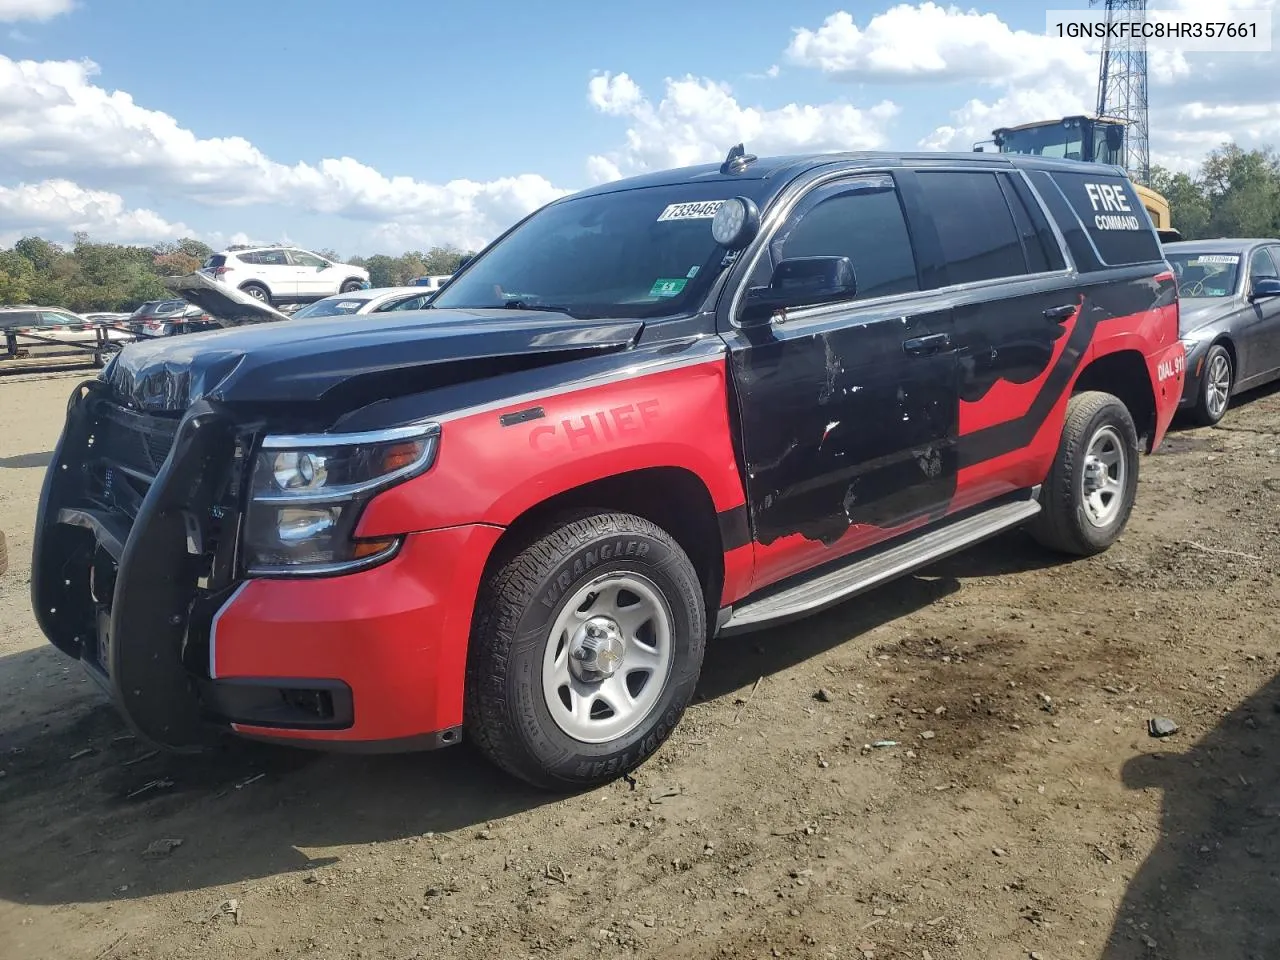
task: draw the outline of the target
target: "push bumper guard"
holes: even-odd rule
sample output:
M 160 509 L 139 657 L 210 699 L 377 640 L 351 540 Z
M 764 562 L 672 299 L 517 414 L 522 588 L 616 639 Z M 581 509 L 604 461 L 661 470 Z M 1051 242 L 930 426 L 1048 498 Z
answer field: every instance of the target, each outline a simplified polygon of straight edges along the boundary
M 214 615 L 236 589 L 243 466 L 252 441 L 219 406 L 201 400 L 179 419 L 137 413 L 116 403 L 103 380 L 80 383 L 70 398 L 65 426 L 45 477 L 38 508 L 31 579 L 33 609 L 43 633 L 62 652 L 81 661 L 109 693 L 137 734 L 173 750 L 203 749 L 234 722 L 298 728 L 340 729 L 352 723 L 351 693 L 344 683 L 263 679 L 216 681 L 209 677 L 209 635 Z

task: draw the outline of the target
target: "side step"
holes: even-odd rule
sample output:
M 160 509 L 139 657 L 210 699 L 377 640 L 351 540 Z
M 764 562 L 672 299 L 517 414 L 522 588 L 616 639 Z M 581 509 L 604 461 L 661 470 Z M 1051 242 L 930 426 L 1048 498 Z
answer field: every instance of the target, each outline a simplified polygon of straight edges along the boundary
M 882 548 L 869 556 L 856 554 L 844 565 L 790 586 L 771 590 L 734 608 L 717 634 L 721 636 L 754 631 L 813 614 L 1025 522 L 1040 512 L 1037 487 L 1027 492 L 1030 497 L 1005 502 L 977 513 L 949 521 Z

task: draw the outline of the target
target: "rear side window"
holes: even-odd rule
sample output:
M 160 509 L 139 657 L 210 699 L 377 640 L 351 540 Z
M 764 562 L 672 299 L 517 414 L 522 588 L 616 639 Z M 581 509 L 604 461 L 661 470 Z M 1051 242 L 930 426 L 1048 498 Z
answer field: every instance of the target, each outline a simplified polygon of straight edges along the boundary
M 16 311 L 10 312 L 0 313 L 0 329 L 15 327 L 34 326 L 39 322 L 37 313 L 26 311 Z
M 1053 171 L 1051 176 L 1080 220 L 1104 265 L 1115 266 L 1149 263 L 1162 261 L 1162 252 L 1148 214 L 1141 202 L 1132 183 L 1126 177 L 1096 173 L 1083 173 Z
M 1028 271 L 1022 240 L 996 174 L 992 172 L 958 172 L 921 170 L 917 172 L 922 202 L 935 224 L 946 265 L 946 282 L 950 285 L 1024 275 Z
M 1065 260 L 1058 242 L 1043 211 L 1021 177 L 1000 174 L 999 179 L 1022 242 L 1029 272 L 1034 273 L 1065 269 Z
M 213 255 L 207 259 L 203 266 L 206 269 L 215 269 L 224 266 L 226 262 L 226 258 L 225 255 Z
M 784 259 L 819 256 L 847 256 L 854 267 L 857 301 L 919 290 L 915 260 L 905 220 L 893 179 L 887 176 L 867 176 L 816 189 L 802 200 L 770 244 L 769 256 L 761 261 L 750 283 L 752 287 L 768 285 L 774 265 Z

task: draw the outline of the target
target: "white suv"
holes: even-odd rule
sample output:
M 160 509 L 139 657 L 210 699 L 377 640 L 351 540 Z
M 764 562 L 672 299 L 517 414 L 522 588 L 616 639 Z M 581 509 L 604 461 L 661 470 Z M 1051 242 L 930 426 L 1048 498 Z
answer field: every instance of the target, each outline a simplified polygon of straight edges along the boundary
M 265 246 L 224 251 L 209 258 L 199 272 L 230 285 L 267 304 L 307 303 L 337 294 L 361 289 L 369 280 L 369 270 L 359 266 L 332 262 L 309 251 L 283 246 Z

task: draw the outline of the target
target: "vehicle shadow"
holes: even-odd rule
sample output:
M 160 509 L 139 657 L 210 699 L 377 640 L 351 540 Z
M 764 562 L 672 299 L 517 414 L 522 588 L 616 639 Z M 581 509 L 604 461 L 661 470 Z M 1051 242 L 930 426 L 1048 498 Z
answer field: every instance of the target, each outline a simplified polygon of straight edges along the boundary
M 0 457 L 0 469 L 46 468 L 52 460 L 53 451 L 48 452 L 23 454 L 5 457 Z
M 119 715 L 75 665 L 47 646 L 0 658 L 0 849 L 0 899 L 29 903 L 84 903 L 198 889 L 314 869 L 340 858 L 333 848 L 448 833 L 490 823 L 566 798 L 531 789 L 494 768 L 467 745 L 431 753 L 371 756 L 315 752 L 230 740 L 215 753 L 191 758 L 159 753 L 132 737 Z M 983 544 L 927 573 L 901 579 L 802 622 L 710 643 L 697 696 L 703 701 L 729 695 L 765 675 L 774 674 L 959 591 L 963 578 L 1044 562 L 1044 555 L 1014 535 Z M 146 857 L 149 844 L 172 839 L 183 843 L 168 856 Z
M 1132 789 L 1163 791 L 1161 838 L 1130 883 L 1101 960 L 1260 960 L 1280 955 L 1280 755 L 1280 677 L 1269 682 L 1184 753 L 1151 753 L 1132 758 L 1123 769 L 1123 784 Z

